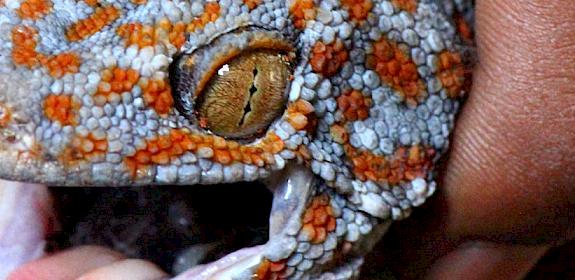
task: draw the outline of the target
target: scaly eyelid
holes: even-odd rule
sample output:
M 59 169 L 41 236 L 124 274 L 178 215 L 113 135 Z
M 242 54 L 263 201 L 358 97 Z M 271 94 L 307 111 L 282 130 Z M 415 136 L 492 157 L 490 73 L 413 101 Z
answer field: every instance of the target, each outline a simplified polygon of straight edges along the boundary
M 198 118 L 197 105 L 206 89 L 221 67 L 249 52 L 264 51 L 277 51 L 278 54 L 283 53 L 291 75 L 296 57 L 295 49 L 291 40 L 284 34 L 276 30 L 271 30 L 255 26 L 248 26 L 235 29 L 214 38 L 207 44 L 185 52 L 171 65 L 170 75 L 176 107 L 184 116 L 202 128 L 206 128 L 205 120 Z M 285 89 L 281 94 L 287 98 L 287 93 L 291 83 L 289 77 L 285 84 Z M 257 136 L 252 134 L 252 138 Z
M 210 79 L 216 73 L 218 69 L 244 52 L 259 49 L 264 49 L 282 51 L 289 53 L 294 53 L 295 49 L 289 39 L 279 31 L 253 26 L 248 26 L 235 29 L 229 32 L 220 35 L 216 37 L 207 44 L 196 48 L 190 51 L 185 51 L 184 54 L 177 58 L 178 62 L 174 64 L 182 71 L 192 74 L 194 81 L 192 96 L 195 98 L 199 96 Z

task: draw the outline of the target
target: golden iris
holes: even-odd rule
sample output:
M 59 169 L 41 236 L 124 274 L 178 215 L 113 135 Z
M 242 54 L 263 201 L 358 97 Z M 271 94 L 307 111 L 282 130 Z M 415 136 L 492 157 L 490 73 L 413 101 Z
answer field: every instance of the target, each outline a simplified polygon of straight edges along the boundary
M 196 113 L 201 125 L 212 132 L 223 137 L 239 139 L 251 138 L 262 134 L 273 121 L 282 114 L 285 108 L 287 91 L 286 90 L 291 73 L 290 56 L 284 52 L 273 50 L 252 50 L 243 53 L 221 66 L 211 78 L 207 85 L 203 90 L 196 106 Z

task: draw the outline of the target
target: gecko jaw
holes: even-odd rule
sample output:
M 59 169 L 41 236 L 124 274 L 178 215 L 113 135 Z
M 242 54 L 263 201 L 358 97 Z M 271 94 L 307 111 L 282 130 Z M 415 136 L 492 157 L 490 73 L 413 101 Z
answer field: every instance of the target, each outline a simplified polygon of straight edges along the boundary
M 262 261 L 262 255 L 265 245 L 261 245 L 249 248 L 245 248 L 229 254 L 218 260 L 208 264 L 195 267 L 173 278 L 173 280 L 197 280 L 220 279 L 252 279 L 250 271 Z M 241 278 L 238 278 L 239 275 L 245 276 Z
M 274 195 L 270 217 L 270 236 L 267 244 L 239 250 L 209 264 L 193 268 L 174 278 L 180 280 L 235 279 L 250 279 L 258 277 L 257 270 L 263 261 L 278 261 L 288 258 L 295 250 L 296 241 L 294 236 L 300 229 L 302 225 L 301 218 L 306 209 L 307 205 L 313 194 L 313 188 L 317 181 L 312 172 L 303 166 L 290 163 L 284 170 L 280 171 L 265 182 Z

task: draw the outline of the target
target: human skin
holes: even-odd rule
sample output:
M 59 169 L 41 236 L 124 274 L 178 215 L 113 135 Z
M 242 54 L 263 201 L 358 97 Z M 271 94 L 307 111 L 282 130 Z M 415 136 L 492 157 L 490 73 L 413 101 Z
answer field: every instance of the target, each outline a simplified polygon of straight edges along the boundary
M 549 246 L 557 245 L 573 238 L 575 223 L 575 116 L 575 9 L 569 0 L 546 1 L 540 0 L 522 0 L 512 1 L 478 0 L 476 6 L 476 37 L 478 53 L 478 63 L 474 71 L 473 89 L 459 117 L 453 137 L 451 151 L 442 170 L 442 182 L 436 196 L 424 207 L 415 212 L 411 218 L 394 225 L 364 268 L 367 272 L 375 262 L 385 262 L 396 275 L 406 278 L 463 278 L 470 279 L 521 278 L 536 262 Z M 163 275 L 152 263 L 127 261 L 113 253 L 99 248 L 89 247 L 72 250 L 28 264 L 12 274 L 10 279 L 33 279 L 42 279 L 54 274 L 78 277 L 83 275 L 84 279 L 113 279 L 132 271 L 138 271 L 134 279 L 157 279 Z M 78 250 L 89 260 L 73 267 L 70 263 L 78 254 Z M 108 261 L 96 263 L 89 261 L 103 259 Z
M 560 244 L 572 238 L 575 218 L 575 151 L 572 146 L 575 142 L 575 11 L 568 1 L 501 1 L 486 0 L 477 2 L 476 35 L 479 62 L 474 70 L 474 87 L 457 121 L 450 155 L 443 170 L 443 184 L 437 197 L 424 209 L 391 231 L 383 244 L 385 248 L 383 259 L 388 260 L 396 274 L 437 278 L 450 273 L 483 279 L 503 278 L 510 279 L 524 275 L 544 252 L 547 246 Z M 437 211 L 445 215 L 431 215 Z M 501 273 L 510 272 L 505 278 Z

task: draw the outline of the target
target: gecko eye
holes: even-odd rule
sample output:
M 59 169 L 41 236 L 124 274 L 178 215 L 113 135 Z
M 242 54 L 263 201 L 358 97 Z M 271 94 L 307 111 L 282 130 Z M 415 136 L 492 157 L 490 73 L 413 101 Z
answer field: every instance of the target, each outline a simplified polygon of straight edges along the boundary
M 240 55 L 218 69 L 217 74 L 213 76 L 201 95 L 196 106 L 196 114 L 201 121 L 205 122 L 205 126 L 214 133 L 224 137 L 239 138 L 257 134 L 266 128 L 275 119 L 280 116 L 284 109 L 286 101 L 285 94 L 290 72 L 290 67 L 286 55 L 275 51 L 265 50 L 261 51 L 251 51 Z
M 275 119 L 281 116 L 285 108 L 287 100 L 287 90 L 292 72 L 292 62 L 295 56 L 289 43 L 277 32 L 253 28 L 224 34 L 205 46 L 183 55 L 177 61 L 171 74 L 176 104 L 181 113 L 200 127 L 220 136 L 232 139 L 250 140 L 261 136 Z

